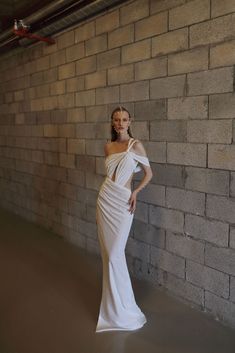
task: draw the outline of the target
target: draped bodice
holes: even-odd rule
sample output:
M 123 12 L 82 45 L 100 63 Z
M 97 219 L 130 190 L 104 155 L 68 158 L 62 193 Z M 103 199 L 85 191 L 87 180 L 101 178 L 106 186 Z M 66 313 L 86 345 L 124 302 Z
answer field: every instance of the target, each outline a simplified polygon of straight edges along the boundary
M 114 153 L 107 156 L 105 160 L 105 164 L 107 173 L 107 175 L 111 180 L 114 175 L 115 177 L 115 182 L 123 186 L 125 185 L 133 173 L 142 170 L 138 164 L 139 163 L 144 165 L 149 166 L 149 161 L 147 157 L 139 155 L 132 151 L 129 151 L 135 142 L 135 139 L 129 139 L 128 147 L 126 151 Z

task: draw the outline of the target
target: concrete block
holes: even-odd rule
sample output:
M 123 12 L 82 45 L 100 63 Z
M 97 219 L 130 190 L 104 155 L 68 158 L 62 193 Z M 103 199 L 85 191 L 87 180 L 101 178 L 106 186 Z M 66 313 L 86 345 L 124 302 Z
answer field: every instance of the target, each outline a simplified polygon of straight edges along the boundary
M 235 61 L 235 43 L 234 39 L 233 41 L 226 42 L 210 48 L 210 67 L 212 68 L 222 66 L 230 66 L 234 65 Z
M 198 215 L 204 215 L 205 211 L 205 194 L 203 193 L 195 192 L 179 189 L 168 187 L 166 189 L 166 205 L 167 207 L 177 209 L 186 212 L 192 213 Z
M 169 54 L 168 61 L 168 74 L 171 75 L 181 74 L 184 73 L 204 70 L 208 69 L 208 50 L 207 46 L 202 48 L 198 48 L 170 55 Z
M 94 174 L 95 170 L 95 157 L 86 155 L 76 155 L 76 166 L 77 170 L 88 172 Z
M 179 256 L 184 257 L 187 259 L 190 259 L 198 263 L 204 264 L 204 245 L 202 242 L 180 235 L 175 234 L 167 230 L 166 235 L 166 250 Z M 193 283 L 196 284 L 197 286 L 197 283 Z
M 67 110 L 67 123 L 77 123 L 84 122 L 85 120 L 85 109 L 83 108 L 72 108 Z
M 78 138 L 91 139 L 95 139 L 108 138 L 110 135 L 110 125 L 107 123 L 100 123 L 102 122 L 94 124 L 95 123 L 90 123 L 78 124 L 76 127 L 76 137 Z
M 73 154 L 60 153 L 59 158 L 60 162 L 60 166 L 62 167 L 69 168 L 75 168 L 75 155 Z
M 66 48 L 66 61 L 67 63 L 73 61 L 77 60 L 85 56 L 85 49 L 84 42 L 80 42 L 68 48 Z
M 66 63 L 66 53 L 65 49 L 61 49 L 63 50 L 59 50 L 54 53 L 53 52 L 50 56 L 50 67 L 53 68 L 57 66 L 58 66 L 62 65 Z
M 96 90 L 96 104 L 106 104 L 110 103 L 119 102 L 119 86 L 110 86 L 112 87 L 98 88 Z
M 135 258 L 141 259 L 146 261 L 149 262 L 150 260 L 150 245 L 140 241 L 138 241 L 130 237 L 129 237 L 127 242 L 126 251 L 127 254 Z
M 83 58 L 77 61 L 76 62 L 76 75 L 81 75 L 92 72 L 96 71 L 96 56 L 94 55 L 95 56 L 90 56 L 86 58 Z
M 104 51 L 107 50 L 107 34 L 105 33 L 87 40 L 86 42 L 85 40 L 85 50 L 86 56 L 93 55 Z
M 194 0 L 182 5 L 175 8 L 169 10 L 169 28 L 170 30 L 182 27 L 188 26 L 194 23 L 201 22 L 202 22 L 210 18 L 210 0 Z
M 235 145 L 225 145 L 217 144 L 219 145 L 214 144 L 216 145 L 209 145 L 208 148 L 208 167 L 211 168 L 234 170 L 235 170 L 235 161 L 234 157 L 235 149 Z
M 164 99 L 161 99 L 157 100 L 153 100 L 136 102 L 134 106 L 134 119 L 137 120 L 145 120 L 143 121 L 149 120 L 166 119 L 166 100 Z
M 205 250 L 205 264 L 211 267 L 227 274 L 233 275 L 234 277 L 235 271 L 235 250 L 231 248 L 221 248 L 213 246 L 209 244 L 207 244 Z
M 208 100 L 207 96 L 197 96 L 195 97 L 190 97 L 174 98 L 168 99 L 168 118 L 169 120 L 178 119 L 182 120 L 183 119 L 207 119 L 208 104 Z
M 86 107 L 86 121 L 89 122 L 93 122 L 106 121 L 108 120 L 107 105 L 100 105 L 98 106 L 90 107 Z
M 70 215 L 74 216 L 78 218 L 83 218 L 86 212 L 86 207 L 84 203 L 75 201 L 73 200 L 68 200 L 68 211 L 69 215 Z
M 150 253 L 150 263 L 154 266 L 156 266 L 160 268 L 181 278 L 184 278 L 185 274 L 185 261 L 183 258 L 169 252 L 168 251 L 151 246 Z
M 59 76 L 59 80 L 61 80 L 71 77 L 75 76 L 75 63 L 71 62 L 72 63 L 66 64 L 59 66 L 58 70 Z
M 150 139 L 154 141 L 164 141 L 185 142 L 187 138 L 187 128 L 186 121 L 181 120 L 181 121 L 174 120 L 174 121 L 163 120 L 161 121 L 151 121 L 150 124 Z
M 140 40 L 158 35 L 162 33 L 167 32 L 168 28 L 168 16 L 167 12 L 162 12 L 159 14 L 157 14 L 150 16 L 135 23 L 135 40 Z
M 231 176 L 230 189 L 230 196 L 235 197 L 235 172 L 231 172 Z
M 232 277 L 231 275 L 230 290 L 230 297 L 231 301 L 235 302 L 235 277 Z
M 97 66 L 98 70 L 101 70 L 110 68 L 118 66 L 120 66 L 121 56 L 120 52 L 120 48 L 116 48 L 97 55 Z
M 106 86 L 106 71 L 97 71 L 97 72 L 89 74 L 85 76 L 85 88 L 87 89 L 91 89 L 99 87 L 103 87 Z
M 52 68 L 46 71 L 43 71 L 43 83 L 47 83 L 54 82 L 58 80 L 58 71 L 57 67 L 53 68 Z
M 44 97 L 48 97 L 50 94 L 50 85 L 48 84 L 44 84 L 46 85 L 42 85 L 35 87 L 35 94 L 36 98 Z
M 70 232 L 66 232 L 65 230 L 66 238 L 68 241 L 69 242 L 74 245 L 84 249 L 86 246 L 86 237 L 78 232 L 77 232 L 73 230 L 68 231 Z
M 35 71 L 43 71 L 49 69 L 50 65 L 50 56 L 48 55 L 46 56 L 44 56 L 36 60 L 36 66 Z
M 170 9 L 175 7 L 180 6 L 180 5 L 185 3 L 185 0 L 157 0 L 159 1 L 154 0 L 150 0 L 150 13 L 154 13 L 161 12 L 161 11 Z
M 59 164 L 59 153 L 57 152 L 44 151 L 44 160 L 46 164 L 58 166 Z
M 143 260 L 136 258 L 132 259 L 131 257 L 133 265 L 132 266 L 134 267 L 131 273 L 132 273 L 138 278 L 147 281 L 151 283 L 155 283 L 155 285 L 157 280 L 158 282 L 158 271 L 155 267 L 148 263 Z M 130 269 L 130 266 L 127 267 Z
M 190 302 L 199 306 L 202 307 L 204 306 L 204 290 L 188 282 L 169 273 L 167 273 L 167 276 L 165 281 L 164 282 L 164 286 L 170 291 L 175 294 L 179 297 L 185 299 Z
M 97 190 L 98 192 L 104 180 L 104 177 L 93 173 L 86 172 L 85 174 L 86 184 L 85 184 L 88 189 Z
M 67 147 L 68 153 L 75 154 L 85 154 L 85 142 L 84 140 L 74 139 L 68 139 L 67 143 Z
M 133 64 L 129 64 L 127 65 L 123 65 L 119 67 L 109 69 L 108 72 L 108 84 L 111 85 L 119 84 L 134 81 L 134 68 Z
M 51 83 L 49 87 L 50 87 L 50 95 L 58 95 L 63 94 L 65 93 L 66 85 L 65 86 L 66 81 L 64 79 L 63 81 L 59 81 Z
M 222 222 L 211 220 L 193 215 L 185 214 L 185 234 L 192 236 L 197 239 L 204 240 L 215 244 L 219 246 L 224 246 L 224 247 L 228 246 L 228 236 L 229 228 L 228 224 Z
M 95 223 L 88 222 L 83 220 L 80 217 L 77 223 L 77 228 L 76 230 L 83 234 L 88 238 L 95 239 L 97 239 L 97 231 Z
M 95 21 L 90 21 L 86 23 L 75 29 L 75 43 L 81 42 L 89 39 L 95 36 Z
M 57 101 L 58 99 L 58 108 L 61 109 L 71 108 L 75 106 L 75 97 L 74 93 L 66 93 L 68 94 L 59 95 Z
M 234 328 L 235 328 L 235 319 L 234 321 L 235 315 L 235 304 L 227 300 L 217 296 L 215 294 L 206 291 L 205 294 L 205 305 L 206 309 L 210 312 L 219 320 Z
M 135 42 L 134 41 L 134 25 L 132 24 L 122 27 L 118 28 L 109 33 L 108 34 L 108 48 L 111 49 L 116 47 L 120 47 L 127 44 Z
M 139 201 L 138 200 L 137 205 L 134 215 L 135 220 L 137 220 L 141 221 L 145 223 L 148 223 L 148 205 L 142 202 Z
M 149 99 L 149 82 L 147 81 L 138 81 L 138 82 L 126 84 L 121 85 L 120 90 L 120 100 L 121 102 L 132 101 L 136 101 L 145 100 Z
M 225 68 L 215 69 L 211 70 L 188 74 L 188 92 L 190 96 L 194 95 L 211 94 L 216 93 L 233 92 L 233 67 L 229 67 Z
M 122 49 L 121 58 L 121 63 L 123 64 L 140 61 L 148 59 L 151 57 L 151 41 L 150 39 L 146 39 L 135 43 L 126 45 L 121 48 Z
M 150 205 L 149 214 L 149 223 L 156 226 L 177 232 L 183 232 L 184 217 L 182 212 L 181 212 L 177 210 L 171 210 L 166 208 L 155 206 Z
M 57 43 L 58 49 L 62 49 L 73 45 L 75 40 L 74 31 L 75 30 L 70 30 L 72 31 L 66 32 L 64 33 L 57 38 Z
M 232 120 L 206 120 L 202 121 L 196 120 L 198 121 L 188 121 L 187 126 L 187 142 L 211 143 L 215 144 L 216 143 L 220 144 L 222 143 L 227 144 L 231 144 L 232 140 Z
M 206 167 L 206 158 L 207 150 L 205 145 L 203 144 L 195 144 L 179 143 L 169 142 L 167 145 L 167 161 L 168 163 L 179 164 L 196 166 L 201 167 Z
M 228 196 L 229 192 L 229 171 L 221 171 L 214 169 L 202 168 L 190 167 L 186 167 L 185 172 L 186 172 L 185 187 L 187 189 L 208 193 L 220 195 Z
M 138 195 L 138 199 L 143 202 L 145 202 L 149 204 L 152 204 L 160 206 L 164 206 L 165 204 L 165 187 L 163 186 L 151 184 L 149 184 L 146 189 L 142 190 Z
M 152 39 L 152 57 L 160 55 L 165 55 L 170 53 L 175 52 L 186 50 L 188 49 L 188 28 L 182 28 L 182 29 L 171 31 L 167 33 L 159 35 L 153 38 Z
M 184 187 L 184 181 L 185 177 L 184 172 L 184 167 L 176 165 L 166 164 L 161 164 L 159 161 L 159 164 L 155 163 L 152 163 L 151 165 L 153 173 L 152 183 L 159 184 L 166 186 L 170 185 L 168 186 Z
M 106 142 L 105 140 L 86 140 L 86 153 L 87 155 L 96 156 L 104 156 L 104 146 Z
M 162 57 L 160 58 L 156 58 L 143 61 L 135 64 L 135 80 L 138 80 L 151 79 L 155 77 L 160 77 L 167 76 L 167 59 L 166 57 Z
M 225 0 L 222 2 L 219 0 L 212 0 L 211 7 L 211 11 L 212 17 L 215 17 L 224 15 L 228 13 L 235 12 L 235 4 L 233 0 Z
M 209 118 L 212 119 L 230 119 L 235 117 L 235 95 L 232 93 L 227 93 L 223 94 L 219 94 L 211 95 L 209 98 Z
M 196 46 L 216 43 L 225 41 L 228 38 L 234 37 L 235 33 L 235 27 L 234 22 L 235 14 L 229 14 L 229 15 L 216 18 L 208 21 L 193 25 L 190 28 L 190 46 L 191 48 Z
M 229 277 L 228 275 L 208 267 L 191 261 L 186 261 L 186 280 L 202 288 L 218 295 L 224 298 L 229 298 Z
M 68 182 L 72 184 L 73 185 L 75 185 L 83 187 L 85 186 L 85 173 L 83 171 L 71 169 L 68 169 Z
M 235 217 L 235 209 L 234 204 L 235 206 L 235 200 L 232 198 L 229 199 L 225 197 L 212 195 L 208 195 L 207 199 L 206 210 L 207 216 L 224 221 L 230 223 L 234 223 Z
M 91 253 L 93 253 L 97 255 L 100 255 L 100 247 L 98 241 L 93 239 L 86 239 L 86 250 Z
M 38 124 L 47 124 L 51 122 L 51 113 L 53 112 L 47 111 L 43 111 L 45 112 L 40 112 L 34 113 L 32 112 L 27 118 L 26 116 L 26 120 L 33 121 L 36 125 L 36 120 Z M 32 116 L 31 114 L 33 114 L 33 118 Z
M 175 76 L 163 78 L 159 78 L 151 80 L 150 83 L 150 98 L 153 99 L 166 98 L 184 96 L 185 94 L 186 85 L 185 78 L 186 80 L 185 75 L 178 75 L 180 76 Z
M 144 242 L 148 244 L 156 246 L 158 248 L 165 248 L 165 231 L 162 229 L 135 219 L 133 223 L 133 237 L 138 241 Z
M 149 136 L 148 123 L 146 122 L 135 122 L 135 121 L 132 123 L 131 130 L 134 136 L 139 136 L 137 137 L 141 140 L 149 140 Z
M 14 100 L 17 101 L 21 101 L 25 99 L 24 92 L 24 90 L 22 90 L 14 92 Z
M 76 106 L 80 107 L 85 106 L 95 105 L 95 90 L 93 89 L 85 91 L 81 91 L 77 93 L 76 94 L 75 98 L 76 104 Z
M 97 196 L 97 192 L 93 190 L 89 190 L 85 188 L 79 187 L 77 189 L 77 199 L 79 202 L 83 202 L 87 205 L 94 206 L 96 205 Z
M 56 124 L 56 123 L 60 124 L 62 123 L 66 123 L 67 117 L 66 113 L 67 114 L 66 110 L 53 110 L 52 112 L 51 110 L 50 117 L 50 121 L 52 124 Z
M 95 22 L 96 30 L 96 35 L 98 35 L 102 33 L 111 31 L 118 27 L 119 27 L 119 11 L 118 9 L 116 10 L 98 17 Z
M 44 136 L 47 137 L 57 137 L 59 133 L 58 127 L 57 125 L 47 124 L 49 125 L 44 125 Z
M 80 91 L 85 89 L 85 81 L 84 77 L 80 76 L 81 77 L 76 77 L 70 78 L 66 80 L 66 91 L 69 92 L 75 92 Z
M 75 124 L 61 124 L 58 126 L 59 130 L 59 137 L 74 138 L 75 136 Z
M 164 142 L 145 142 L 145 146 L 147 154 L 148 157 L 150 162 L 162 163 L 166 163 L 166 143 Z
M 104 176 L 106 175 L 105 161 L 104 157 L 96 157 L 96 165 L 95 170 L 96 174 L 98 174 Z
M 140 20 L 140 19 L 148 16 L 149 14 L 149 2 L 146 0 L 136 0 L 136 1 L 121 7 L 120 10 L 120 21 L 121 25 L 123 25 Z

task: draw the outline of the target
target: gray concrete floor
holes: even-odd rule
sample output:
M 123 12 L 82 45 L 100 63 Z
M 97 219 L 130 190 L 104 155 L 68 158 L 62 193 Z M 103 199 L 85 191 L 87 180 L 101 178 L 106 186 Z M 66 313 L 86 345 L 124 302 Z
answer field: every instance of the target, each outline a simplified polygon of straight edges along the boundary
M 175 300 L 162 291 L 145 282 L 133 280 L 133 286 L 137 302 L 146 315 L 148 321 L 146 325 L 139 330 L 131 332 L 120 331 L 116 332 L 95 333 L 96 324 L 101 296 L 101 261 L 97 256 L 91 255 L 47 231 L 5 211 L 0 210 L 0 353 L 155 353 L 235 353 L 235 331 L 228 328 L 215 321 L 206 314 L 197 311 Z

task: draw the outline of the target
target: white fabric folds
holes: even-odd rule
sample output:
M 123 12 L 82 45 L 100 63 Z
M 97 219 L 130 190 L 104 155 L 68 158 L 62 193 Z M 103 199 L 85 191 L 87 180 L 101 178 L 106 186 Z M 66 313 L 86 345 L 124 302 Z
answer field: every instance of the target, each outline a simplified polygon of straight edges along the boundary
M 100 190 L 97 201 L 96 216 L 99 240 L 101 252 L 103 268 L 102 291 L 102 296 L 96 332 L 116 330 L 134 330 L 142 327 L 146 322 L 146 317 L 137 305 L 135 299 L 126 261 L 125 252 L 125 248 L 133 219 L 133 215 L 129 211 L 130 206 L 128 202 L 132 191 L 124 186 L 126 182 L 133 172 L 137 170 L 138 161 L 146 165 L 150 165 L 147 157 L 139 156 L 135 159 L 136 154 L 129 151 L 134 142 L 132 138 L 129 142 L 127 151 L 110 155 L 106 159 L 107 176 Z M 115 175 L 115 181 L 112 180 L 112 175 Z

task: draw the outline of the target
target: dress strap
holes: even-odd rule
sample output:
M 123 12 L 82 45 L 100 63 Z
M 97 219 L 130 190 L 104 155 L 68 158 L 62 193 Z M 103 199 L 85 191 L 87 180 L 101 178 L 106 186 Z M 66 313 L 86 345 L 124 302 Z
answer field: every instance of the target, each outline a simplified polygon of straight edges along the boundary
M 134 138 L 131 138 L 129 141 L 127 151 L 129 151 L 132 147 L 136 141 Z

